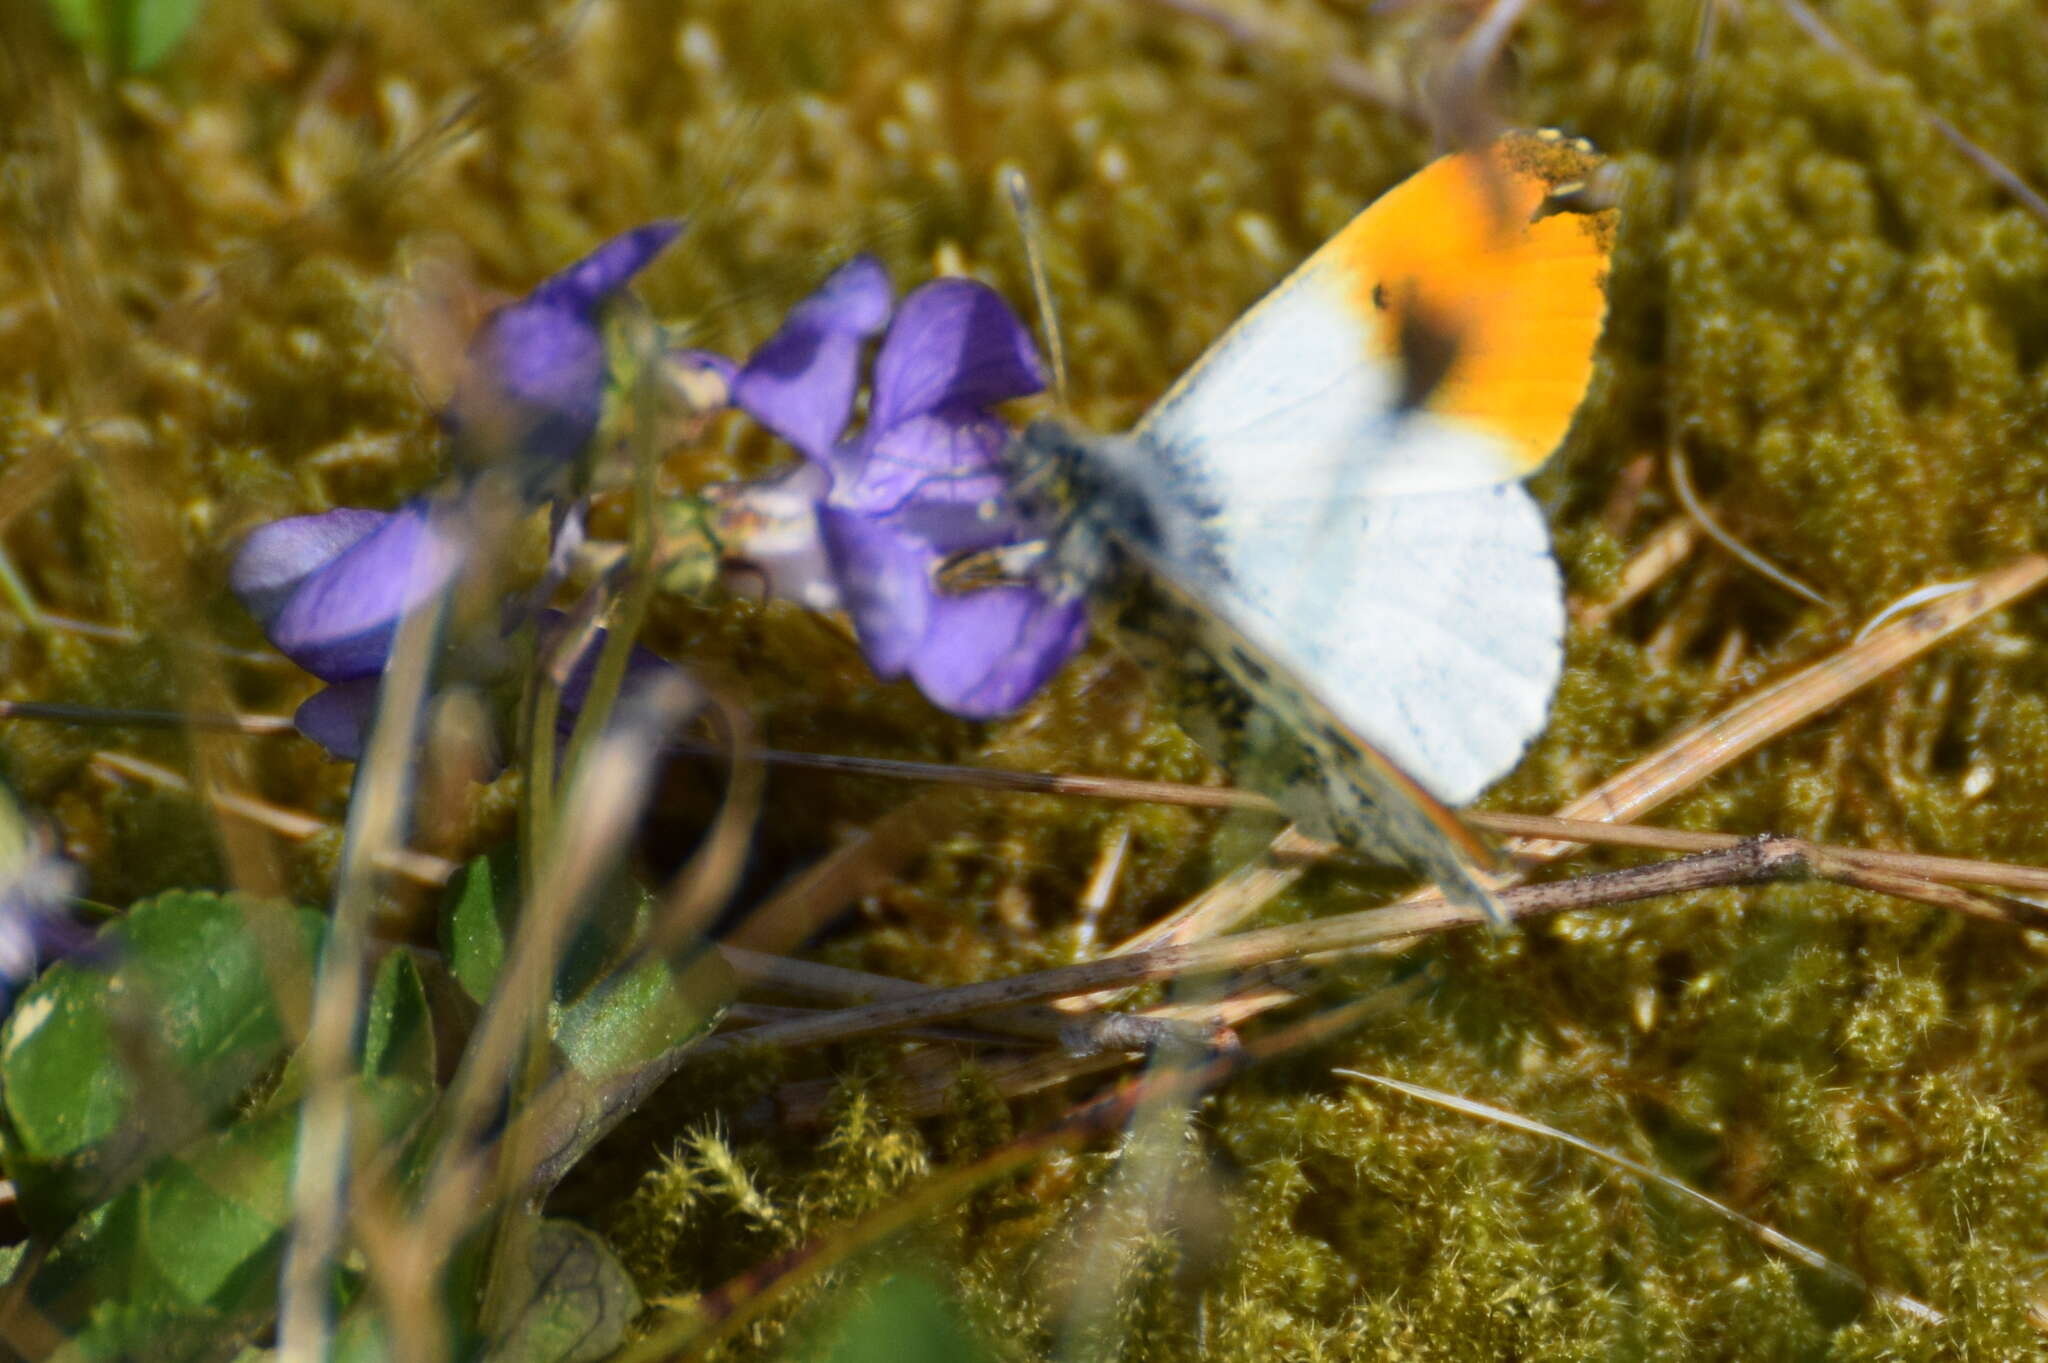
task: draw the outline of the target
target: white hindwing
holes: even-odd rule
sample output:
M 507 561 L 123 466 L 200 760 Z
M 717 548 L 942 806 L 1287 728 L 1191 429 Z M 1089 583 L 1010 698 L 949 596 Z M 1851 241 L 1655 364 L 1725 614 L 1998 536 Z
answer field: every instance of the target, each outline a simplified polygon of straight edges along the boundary
M 1561 583 L 1542 512 L 1519 482 L 1467 491 L 1350 499 L 1335 511 L 1297 483 L 1293 500 L 1269 499 L 1256 516 L 1233 516 L 1210 526 L 1210 544 L 1225 578 L 1197 565 L 1168 566 L 1318 694 L 1330 710 L 1447 804 L 1465 804 L 1511 767 L 1543 725 L 1561 672 L 1564 617 Z

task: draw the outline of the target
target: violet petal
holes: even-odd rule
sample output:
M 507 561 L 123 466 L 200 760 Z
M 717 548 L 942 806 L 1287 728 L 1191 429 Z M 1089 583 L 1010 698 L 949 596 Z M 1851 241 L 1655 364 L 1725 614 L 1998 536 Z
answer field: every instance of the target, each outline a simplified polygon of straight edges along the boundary
M 997 292 L 971 279 L 949 278 L 928 282 L 906 297 L 889 329 L 875 361 L 869 428 L 883 431 L 910 417 L 950 406 L 981 408 L 1044 390 L 1045 374 L 1029 332 Z
M 273 644 L 296 664 L 330 682 L 373 675 L 382 670 L 401 617 L 451 580 L 462 560 L 461 546 L 431 525 L 429 508 L 414 502 L 391 514 L 381 525 L 308 577 L 279 611 L 268 631 Z
M 374 716 L 382 676 L 369 676 L 331 684 L 306 699 L 294 713 L 293 722 L 299 733 L 317 743 L 333 757 L 347 761 L 360 760 Z
M 665 220 L 619 235 L 542 283 L 526 297 L 497 309 L 485 318 L 468 345 L 455 391 L 442 416 L 443 425 L 466 446 L 460 456 L 472 465 L 517 455 L 539 460 L 543 472 L 580 454 L 593 436 L 601 415 L 607 371 L 603 339 L 597 320 L 598 307 L 620 289 L 675 236 L 680 224 Z
M 1047 528 L 1006 501 L 999 499 L 992 502 L 973 503 L 935 501 L 910 503 L 889 517 L 889 524 L 901 533 L 929 544 L 942 558 L 969 552 L 1046 540 Z
M 826 461 L 852 410 L 863 343 L 887 323 L 892 293 L 886 271 L 874 257 L 858 256 L 835 272 L 819 289 L 789 312 L 782 327 L 754 353 L 732 383 L 732 401 L 810 458 Z
M 729 574 L 744 579 L 757 576 L 769 597 L 794 601 L 810 610 L 823 612 L 841 609 L 841 599 L 819 530 L 817 510 L 832 482 L 822 465 L 796 460 L 782 470 L 760 479 L 721 484 L 705 489 L 704 497 L 715 509 L 715 535 Z
M 936 590 L 931 577 L 939 558 L 929 546 L 881 522 L 826 505 L 818 509 L 819 528 L 837 580 L 843 605 L 852 619 L 864 653 L 876 675 L 886 680 L 900 677 L 910 668 L 926 635 Z
M 683 229 L 680 220 L 662 218 L 614 236 L 577 261 L 546 279 L 528 295 L 528 302 L 578 310 L 588 315 L 650 264 Z
M 886 428 L 870 423 L 868 435 L 834 453 L 832 504 L 872 516 L 892 513 L 911 500 L 976 505 L 1000 498 L 1008 486 L 999 460 L 1011 434 L 1006 424 L 975 409 L 951 406 L 937 412 L 915 414 Z
M 31 825 L 0 786 L 0 843 L 10 864 L 5 884 L 0 884 L 0 1014 L 11 1004 L 15 993 L 49 963 L 64 956 L 90 954 L 94 933 L 70 915 L 68 902 L 76 889 L 76 868 L 50 850 L 47 838 Z
M 729 358 L 707 350 L 677 347 L 668 350 L 664 356 L 666 376 L 672 390 L 682 398 L 691 413 L 698 414 L 721 410 L 732 405 L 732 393 L 739 374 L 739 365 Z
M 1057 602 L 1032 586 L 1001 586 L 963 593 L 938 595 L 931 604 L 929 630 L 909 668 L 911 676 L 925 696 L 941 708 L 966 718 L 989 719 L 1016 709 L 1049 680 L 1086 640 L 1088 626 L 1086 601 Z
M 268 629 L 293 592 L 310 577 L 389 519 L 390 512 L 339 507 L 328 512 L 286 518 L 257 527 L 242 542 L 229 573 L 229 585 L 251 615 Z

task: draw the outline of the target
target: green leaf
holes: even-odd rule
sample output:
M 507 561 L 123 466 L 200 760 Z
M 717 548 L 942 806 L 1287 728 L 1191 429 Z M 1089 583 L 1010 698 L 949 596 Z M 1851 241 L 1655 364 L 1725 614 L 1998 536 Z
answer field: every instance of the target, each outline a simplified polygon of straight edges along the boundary
M 597 1235 L 566 1220 L 543 1220 L 532 1231 L 523 1286 L 526 1301 L 487 1356 L 492 1363 L 585 1363 L 605 1357 L 622 1343 L 627 1326 L 640 1309 L 640 1299 L 631 1279 Z
M 127 67 L 132 72 L 147 72 L 166 59 L 198 18 L 203 0 L 131 0 L 123 7 L 127 15 Z
M 111 1200 L 79 1219 L 29 1285 L 29 1300 L 44 1317 L 77 1339 L 82 1357 L 167 1359 L 181 1363 L 230 1357 L 275 1316 L 277 1278 L 283 1255 L 299 1112 L 296 1102 L 282 1102 L 159 1161 Z M 435 1093 L 428 1083 L 366 1077 L 357 1091 L 358 1137 L 372 1147 L 400 1138 L 427 1109 Z
M 975 1363 L 992 1358 L 990 1352 L 967 1326 L 955 1304 L 933 1284 L 919 1275 L 897 1274 L 876 1285 L 862 1304 L 849 1313 L 834 1331 L 825 1363 Z
M 77 47 L 103 59 L 111 55 L 113 22 L 108 4 L 103 0 L 46 0 L 49 11 L 60 32 Z
M 167 57 L 197 20 L 204 0 L 45 0 L 60 31 L 78 47 L 131 73 L 147 72 Z
M 470 861 L 457 877 L 444 901 L 438 936 L 451 973 L 474 1002 L 487 1003 L 503 963 L 520 914 L 520 880 L 516 853 L 507 846 Z M 565 1008 L 599 985 L 627 955 L 646 927 L 653 910 L 651 895 L 629 875 L 621 872 L 608 883 L 567 945 L 555 973 L 554 1001 Z
M 452 976 L 478 1005 L 487 1001 L 502 967 L 519 897 L 518 869 L 512 852 L 502 849 L 471 860 L 452 883 L 439 921 L 439 939 Z
M 430 1088 L 436 1082 L 436 1056 L 432 1017 L 417 960 L 411 952 L 403 949 L 391 952 L 380 967 L 371 993 L 363 1050 L 362 1072 L 372 1077 L 410 1080 Z
M 138 904 L 100 935 L 110 964 L 59 962 L 26 992 L 0 1034 L 0 1092 L 12 1133 L 6 1157 L 32 1224 L 52 1235 L 133 1170 L 225 1119 L 254 1083 L 276 1066 L 302 1022 L 325 920 L 313 911 L 243 897 L 175 892 Z M 279 999 L 299 1014 L 287 1023 Z M 134 1082 L 136 1068 L 149 1076 L 146 1085 Z
M 618 1076 L 706 1032 L 735 993 L 734 980 L 722 957 L 704 951 L 686 969 L 677 970 L 664 960 L 650 960 L 628 973 L 618 973 L 562 1011 L 554 1039 L 564 1059 L 584 1078 L 596 1081 Z
M 285 1107 L 206 1138 L 160 1165 L 79 1223 L 62 1239 L 29 1287 L 29 1300 L 49 1322 L 69 1334 L 83 1357 L 195 1360 L 229 1357 L 274 1314 L 276 1275 L 281 1258 L 289 1176 L 296 1140 L 296 1110 Z

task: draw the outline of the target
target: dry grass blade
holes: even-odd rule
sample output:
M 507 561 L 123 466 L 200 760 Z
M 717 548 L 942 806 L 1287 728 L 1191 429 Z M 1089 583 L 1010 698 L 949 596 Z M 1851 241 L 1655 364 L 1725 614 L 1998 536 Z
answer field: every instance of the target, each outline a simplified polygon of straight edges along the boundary
M 1945 117 L 1929 109 L 1922 109 L 1922 116 L 1933 129 L 1976 167 L 2003 187 L 2038 218 L 2048 223 L 2048 201 L 2015 172 Z M 1884 75 L 1840 39 L 1819 15 L 1802 0 L 1779 0 L 1779 4 L 1793 21 L 1823 48 L 1845 61 L 1865 78 L 1875 81 L 1885 79 Z
M 1672 740 L 1558 811 L 1561 817 L 1619 823 L 1633 821 L 1894 668 L 1914 658 L 1989 613 L 2010 604 L 2048 581 L 2048 557 L 2029 555 L 1975 579 L 1974 583 L 1767 687 Z M 1577 843 L 1540 839 L 1516 843 L 1510 849 L 1520 859 L 1541 862 L 1554 860 L 1576 850 Z
M 1241 866 L 1175 911 L 1118 944 L 1112 955 L 1198 940 L 1225 932 L 1247 919 L 1300 878 L 1312 860 L 1328 851 L 1327 847 L 1290 826 L 1282 830 L 1258 859 Z
M 1584 628 L 1595 629 L 1602 627 L 1652 589 L 1688 558 L 1697 544 L 1700 532 L 1690 517 L 1678 516 L 1666 522 L 1651 534 L 1622 568 L 1613 593 L 1601 601 L 1574 603 L 1575 621 Z
M 765 772 L 755 747 L 752 723 L 744 709 L 712 693 L 708 698 L 710 711 L 726 731 L 731 772 L 724 797 L 710 829 L 684 867 L 672 879 L 639 956 L 665 957 L 687 942 L 694 942 L 713 916 L 730 899 L 743 872 L 765 793 Z
M 850 841 L 809 868 L 754 909 L 725 938 L 733 945 L 771 953 L 791 950 L 812 935 L 854 898 L 885 883 L 903 862 L 956 826 L 965 816 L 956 803 L 944 800 L 927 791 L 868 825 Z
M 73 455 L 57 437 L 43 442 L 14 460 L 0 476 L 0 536 L 4 534 L 13 521 L 41 501 L 72 466 Z
M 291 841 L 302 841 L 333 829 L 332 823 L 303 812 L 282 807 L 242 792 L 208 785 L 203 796 L 218 813 L 250 824 Z M 377 868 L 427 886 L 444 886 L 461 868 L 449 859 L 407 848 L 391 847 L 375 853 Z M 93 755 L 93 766 L 117 776 L 136 779 L 163 790 L 188 793 L 194 788 L 190 781 L 165 767 L 129 754 L 103 750 Z
M 1833 614 L 1841 614 L 1840 605 L 1767 559 L 1741 541 L 1711 514 L 1692 483 L 1688 463 L 1681 449 L 1674 447 L 1669 454 L 1667 466 L 1672 486 L 1685 510 L 1701 531 L 1737 560 L 1773 584 Z
M 1620 1153 L 1533 1119 L 1453 1094 L 1370 1073 L 1339 1068 L 1331 1073 L 1378 1085 L 1435 1106 L 1565 1144 L 1670 1191 L 1725 1218 L 1771 1248 L 1921 1321 L 1938 1325 L 1947 1319 L 1941 1312 L 1909 1296 L 1872 1285 L 1844 1265 L 1672 1177 Z
M 1419 113 L 1405 92 L 1383 80 L 1355 61 L 1334 55 L 1325 62 L 1322 74 L 1329 85 L 1347 96 L 1418 122 Z M 1272 46 L 1276 40 L 1275 34 L 1217 5 L 1201 0 L 1144 0 L 1152 7 L 1210 27 L 1244 48 L 1255 49 Z

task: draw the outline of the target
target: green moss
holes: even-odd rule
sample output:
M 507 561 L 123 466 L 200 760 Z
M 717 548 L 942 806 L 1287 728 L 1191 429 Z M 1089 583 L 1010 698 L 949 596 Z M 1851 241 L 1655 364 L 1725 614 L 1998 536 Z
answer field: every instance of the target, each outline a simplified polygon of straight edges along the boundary
M 47 610 L 142 632 L 123 646 L 0 620 L 7 694 L 121 705 L 289 708 L 305 680 L 211 651 L 260 643 L 219 584 L 236 534 L 267 517 L 331 505 L 389 503 L 431 479 L 439 449 L 386 314 L 410 259 L 456 242 L 480 285 L 516 290 L 609 232 L 662 212 L 690 212 L 693 230 L 647 276 L 648 299 L 707 346 L 744 352 L 845 252 L 876 249 L 906 287 L 945 260 L 1027 297 L 996 174 L 1015 163 L 1033 178 L 1083 420 L 1127 422 L 1262 288 L 1428 151 L 1415 128 L 1333 91 L 1321 70 L 1338 53 L 1402 86 L 1448 56 L 1445 11 L 1300 4 L 1258 7 L 1276 42 L 1252 51 L 1160 8 L 1132 3 L 730 0 L 590 7 L 560 50 L 516 61 L 544 8 L 215 0 L 185 46 L 146 82 L 86 72 L 23 5 L 0 14 L 0 361 L 0 540 Z M 1106 1230 L 1131 1246 L 1113 1316 L 1089 1326 L 1110 1353 L 1133 1358 L 2017 1358 L 2042 1351 L 2024 1312 L 2047 1240 L 2036 943 L 1873 896 L 1804 886 L 1712 894 L 1427 948 L 1441 981 L 1422 1004 L 1209 1100 L 1164 1222 Z M 1626 613 L 1574 635 L 1555 721 L 1497 800 L 1546 809 L 1796 662 L 1843 643 L 1856 620 L 1903 592 L 2039 549 L 2048 466 L 2048 230 L 1930 130 L 1938 111 L 2040 185 L 2048 58 L 2030 5 L 1833 4 L 1827 20 L 1888 77 L 1866 80 L 1767 4 L 1726 11 L 1703 62 L 1693 3 L 1530 6 L 1498 107 L 1595 137 L 1626 172 L 1607 345 L 1574 439 L 1539 481 L 1574 591 L 1597 600 L 1675 503 L 1660 477 L 1619 517 L 1613 488 L 1630 461 L 1681 446 L 1703 493 L 1738 536 L 1848 608 L 1830 617 L 1702 549 Z M 1057 1096 L 1006 1109 L 963 1085 L 958 1115 L 920 1130 L 875 1106 L 891 1051 L 860 1051 L 825 1141 L 750 1123 L 777 1081 L 825 1073 L 818 1057 L 711 1067 L 640 1114 L 560 1196 L 613 1234 L 649 1294 L 684 1297 L 896 1194 L 935 1160 L 962 1160 L 1057 1110 Z M 2048 605 L 2022 605 L 1722 775 L 1663 815 L 1669 822 L 2029 860 L 2048 806 Z M 1181 811 L 954 793 L 952 831 L 870 899 L 830 956 L 923 979 L 961 980 L 1071 957 L 1074 897 L 1114 827 L 1134 834 L 1106 937 L 1137 926 L 1235 864 L 1261 830 Z M 1108 648 L 1093 649 L 1016 722 L 987 730 L 938 717 L 906 687 L 874 684 L 844 635 L 787 607 L 666 602 L 649 637 L 751 705 L 769 741 L 800 748 L 1199 780 L 1213 774 Z M 208 814 L 187 796 L 125 788 L 91 766 L 102 746 L 183 768 L 197 748 L 257 795 L 333 818 L 347 774 L 294 741 L 221 742 L 5 725 L 0 766 L 61 828 L 103 900 L 263 870 L 263 859 L 219 854 Z M 1015 1358 L 1049 1352 L 1107 1156 L 1055 1159 L 943 1216 L 918 1238 Z M 1855 1301 L 1699 1212 L 1556 1149 L 1329 1080 L 1334 1064 L 1383 1071 L 1517 1109 L 1652 1162 L 1881 1281 L 1952 1312 L 1939 1331 Z M 762 883 L 906 798 L 884 782 L 777 773 L 764 826 Z M 668 464 L 675 487 L 767 467 L 772 447 L 730 424 Z M 1355 904 L 1369 882 L 1319 873 L 1272 912 L 1297 917 Z M 328 837 L 276 858 L 266 873 L 314 893 L 336 850 Z M 481 111 L 421 157 L 391 158 L 472 90 Z M 687 846 L 713 791 L 675 793 L 677 846 Z M 787 1311 L 727 1352 L 770 1356 Z M 461 827 L 503 828 L 503 789 Z M 39 492 L 5 481 L 58 460 Z

